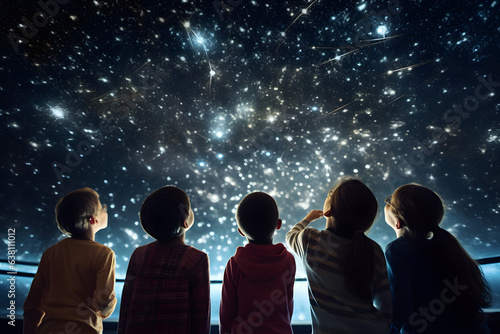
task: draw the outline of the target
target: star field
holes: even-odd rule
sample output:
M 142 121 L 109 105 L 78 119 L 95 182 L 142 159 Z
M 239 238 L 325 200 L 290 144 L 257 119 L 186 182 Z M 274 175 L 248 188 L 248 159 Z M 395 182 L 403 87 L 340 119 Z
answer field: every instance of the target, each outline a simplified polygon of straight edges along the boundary
M 499 256 L 500 188 L 499 158 L 500 130 L 499 2 L 495 1 L 458 2 L 394 1 L 243 1 L 221 7 L 211 1 L 125 1 L 121 4 L 98 1 L 65 3 L 35 35 L 23 18 L 32 21 L 39 5 L 7 5 L 0 59 L 1 174 L 3 183 L 0 194 L 4 207 L 0 216 L 4 224 L 19 229 L 18 260 L 38 261 L 44 250 L 62 237 L 55 226 L 53 210 L 57 199 L 72 190 L 86 186 L 95 189 L 109 208 L 109 227 L 97 234 L 96 240 L 112 248 L 117 256 L 117 277 L 123 277 L 134 248 L 152 241 L 140 227 L 138 214 L 141 203 L 150 192 L 168 183 L 182 188 L 190 196 L 196 223 L 186 236 L 186 243 L 209 253 L 212 279 L 221 279 L 227 260 L 244 241 L 237 231 L 235 212 L 238 202 L 251 191 L 264 191 L 276 198 L 284 224 L 274 242 L 284 242 L 285 233 L 311 209 L 321 209 L 328 191 L 341 176 L 356 176 L 365 182 L 379 199 L 380 213 L 369 235 L 383 247 L 396 237 L 383 219 L 383 199 L 403 183 L 418 182 L 441 194 L 447 209 L 442 226 L 457 236 L 474 258 Z M 323 221 L 313 227 L 323 228 Z

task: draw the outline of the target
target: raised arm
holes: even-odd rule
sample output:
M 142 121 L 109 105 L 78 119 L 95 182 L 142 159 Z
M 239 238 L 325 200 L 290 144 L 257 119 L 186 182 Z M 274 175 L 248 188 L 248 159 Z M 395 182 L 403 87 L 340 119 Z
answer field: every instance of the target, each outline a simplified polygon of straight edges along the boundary
M 286 235 L 286 241 L 289 246 L 295 253 L 301 257 L 304 255 L 304 246 L 302 243 L 301 232 L 306 229 L 311 222 L 323 216 L 323 212 L 320 210 L 312 210 L 307 214 L 305 218 L 294 226 Z

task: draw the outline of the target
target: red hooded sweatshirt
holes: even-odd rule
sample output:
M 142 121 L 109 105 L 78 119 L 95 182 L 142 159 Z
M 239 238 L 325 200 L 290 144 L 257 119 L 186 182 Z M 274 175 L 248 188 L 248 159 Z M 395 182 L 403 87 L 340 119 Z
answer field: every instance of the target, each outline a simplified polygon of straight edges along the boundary
M 224 334 L 231 333 L 245 334 L 270 333 L 281 333 L 292 334 L 291 319 L 293 311 L 293 289 L 296 268 L 293 256 L 281 243 L 275 245 L 271 244 L 264 245 L 248 243 L 245 247 L 238 247 L 235 255 L 229 260 L 225 270 L 220 307 L 220 333 Z

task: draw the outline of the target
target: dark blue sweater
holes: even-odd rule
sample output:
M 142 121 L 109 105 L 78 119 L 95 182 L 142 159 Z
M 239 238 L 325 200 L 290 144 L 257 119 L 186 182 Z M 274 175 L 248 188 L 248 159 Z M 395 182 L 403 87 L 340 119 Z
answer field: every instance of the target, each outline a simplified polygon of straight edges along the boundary
M 449 279 L 441 279 L 434 265 L 424 257 L 421 250 L 426 248 L 425 240 L 419 246 L 404 237 L 400 237 L 386 246 L 387 269 L 390 282 L 393 302 L 393 321 L 391 333 L 406 333 L 410 334 L 417 333 L 432 334 L 436 333 L 479 334 L 490 334 L 486 324 L 475 320 L 475 315 L 471 315 L 470 319 L 465 319 L 456 315 L 453 310 L 452 304 L 467 287 L 460 282 L 459 278 Z

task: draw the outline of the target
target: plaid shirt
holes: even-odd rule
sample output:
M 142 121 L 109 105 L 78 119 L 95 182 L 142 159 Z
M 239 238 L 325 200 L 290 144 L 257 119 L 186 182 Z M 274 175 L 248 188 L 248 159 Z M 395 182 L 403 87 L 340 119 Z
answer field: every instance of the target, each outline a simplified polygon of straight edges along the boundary
M 118 334 L 142 333 L 176 333 L 210 333 L 210 299 L 209 262 L 207 254 L 189 246 L 184 245 L 176 246 L 165 245 L 158 242 L 154 242 L 137 248 L 132 255 L 128 268 L 122 295 Z

